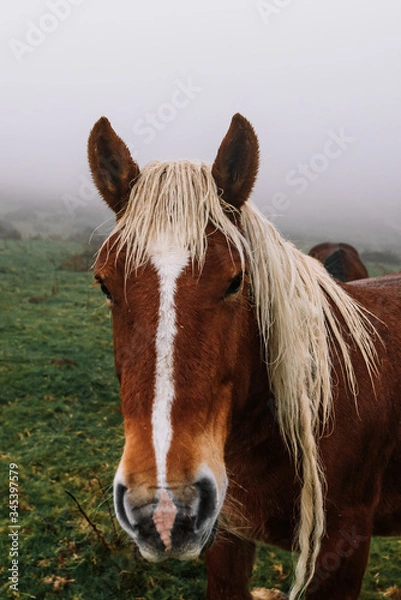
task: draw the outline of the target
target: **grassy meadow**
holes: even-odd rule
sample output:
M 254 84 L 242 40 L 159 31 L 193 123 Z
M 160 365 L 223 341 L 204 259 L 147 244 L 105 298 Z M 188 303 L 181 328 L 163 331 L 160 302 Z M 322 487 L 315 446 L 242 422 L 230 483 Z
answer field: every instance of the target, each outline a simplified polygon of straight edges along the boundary
M 0 402 L 1 508 L 2 514 L 0 534 L 0 594 L 1 598 L 92 600 L 202 600 L 205 594 L 206 576 L 202 559 L 192 563 L 171 562 L 156 566 L 142 561 L 128 537 L 117 524 L 112 509 L 112 480 L 123 446 L 122 418 L 119 408 L 118 387 L 114 372 L 110 316 L 99 289 L 92 287 L 92 276 L 88 269 L 91 251 L 82 257 L 83 247 L 77 243 L 31 240 L 0 240 L 0 271 L 1 283 L 0 306 Z M 401 539 L 374 539 L 362 596 L 364 600 L 384 598 L 401 599 Z M 272 547 L 260 549 L 252 583 L 257 587 L 275 587 L 286 590 L 291 579 L 292 557 Z M 10 550 L 8 496 L 9 465 L 13 462 L 18 473 L 18 577 L 18 593 L 9 588 Z M 396 270 L 401 267 L 373 262 L 368 264 L 371 271 Z

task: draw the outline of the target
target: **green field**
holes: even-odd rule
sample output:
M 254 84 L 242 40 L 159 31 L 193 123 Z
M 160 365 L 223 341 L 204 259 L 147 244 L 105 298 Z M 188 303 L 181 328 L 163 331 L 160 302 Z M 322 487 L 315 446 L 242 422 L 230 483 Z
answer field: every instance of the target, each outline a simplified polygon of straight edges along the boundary
M 78 244 L 44 241 L 0 240 L 0 328 L 1 332 L 0 363 L 1 457 L 2 515 L 0 535 L 1 551 L 1 598 L 64 598 L 74 600 L 200 600 L 204 598 L 206 583 L 204 566 L 201 560 L 194 563 L 171 562 L 156 566 L 144 562 L 138 555 L 127 535 L 121 531 L 113 516 L 111 484 L 123 445 L 122 417 L 119 408 L 117 381 L 114 374 L 110 316 L 99 290 L 92 287 L 91 272 L 73 270 L 87 266 L 72 255 L 83 252 Z M 364 583 L 362 599 L 401 598 L 401 539 L 375 539 L 372 544 L 371 557 Z M 252 585 L 288 589 L 291 576 L 292 556 L 271 547 L 260 549 Z M 8 496 L 9 463 L 16 463 L 19 477 L 18 552 L 18 594 L 10 590 L 8 579 L 11 564 L 10 551 Z

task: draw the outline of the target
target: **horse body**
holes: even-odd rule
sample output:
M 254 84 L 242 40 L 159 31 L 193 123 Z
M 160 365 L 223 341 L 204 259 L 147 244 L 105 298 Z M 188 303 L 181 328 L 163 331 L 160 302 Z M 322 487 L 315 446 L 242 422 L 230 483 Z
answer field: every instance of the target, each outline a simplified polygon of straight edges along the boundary
M 383 340 L 379 355 L 381 377 L 375 381 L 376 395 L 372 394 L 372 385 L 364 367 L 356 371 L 359 384 L 358 411 L 340 376 L 338 383 L 337 395 L 342 401 L 335 401 L 335 424 L 320 441 L 320 451 L 325 470 L 328 489 L 326 499 L 327 536 L 323 539 L 314 577 L 308 588 L 307 598 L 342 599 L 358 598 L 361 582 L 368 558 L 371 535 L 401 535 L 401 462 L 400 441 L 401 437 L 400 370 L 393 365 L 401 360 L 401 331 L 396 335 L 375 319 L 375 325 Z M 263 384 L 251 404 L 243 411 L 236 412 L 227 444 L 225 457 L 228 471 L 235 474 L 228 490 L 229 501 L 223 511 L 223 522 L 228 531 L 232 532 L 232 540 L 224 532 L 209 552 L 209 571 L 218 572 L 216 588 L 210 594 L 210 598 L 246 598 L 247 583 L 254 555 L 253 540 L 274 544 L 286 550 L 291 549 L 299 517 L 294 510 L 300 493 L 294 466 L 283 444 L 271 404 L 266 403 L 265 388 Z M 384 277 L 364 285 L 347 286 L 347 290 L 380 318 L 401 313 L 401 278 Z M 243 539 L 243 552 L 248 556 L 248 568 L 241 569 L 239 562 L 245 558 L 234 541 L 236 535 Z M 230 587 L 222 592 L 221 580 L 231 581 Z M 229 552 L 236 555 L 231 560 L 226 558 Z M 383 300 L 387 306 L 383 315 Z
M 339 281 L 346 282 L 366 278 L 369 276 L 366 268 L 361 259 L 357 250 L 349 244 L 343 243 L 335 243 L 325 242 L 315 246 L 309 251 L 309 255 L 317 259 L 322 262 L 330 274 Z
M 117 214 L 117 226 L 98 255 L 94 272 L 112 307 L 116 371 L 120 381 L 126 443 L 115 481 L 115 505 L 120 524 L 133 537 L 145 559 L 156 561 L 171 557 L 190 560 L 215 539 L 206 554 L 208 574 L 207 600 L 250 600 L 249 582 L 257 542 L 270 542 L 290 551 L 294 546 L 301 552 L 290 598 L 298 597 L 305 585 L 307 599 L 358 599 L 372 534 L 401 535 L 401 396 L 401 277 L 392 276 L 338 286 L 326 273 L 323 267 L 288 244 L 247 202 L 257 171 L 257 140 L 249 123 L 237 114 L 210 170 L 190 163 L 151 165 L 140 173 L 124 145 L 104 118 L 91 130 L 89 153 L 93 177 L 105 200 Z M 367 318 L 350 297 L 370 311 Z M 373 343 L 377 354 L 375 371 Z

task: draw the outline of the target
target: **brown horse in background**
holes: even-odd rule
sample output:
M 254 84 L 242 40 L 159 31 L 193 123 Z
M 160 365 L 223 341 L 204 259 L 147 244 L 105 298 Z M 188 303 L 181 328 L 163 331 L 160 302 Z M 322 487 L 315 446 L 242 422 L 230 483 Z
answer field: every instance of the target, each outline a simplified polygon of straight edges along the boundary
M 309 251 L 309 255 L 319 260 L 325 267 L 330 274 L 337 280 L 343 282 L 352 281 L 369 277 L 367 269 L 363 263 L 357 250 L 351 245 L 344 243 L 338 243 L 324 242 L 315 246 Z
M 112 312 L 116 372 L 119 379 L 126 442 L 114 484 L 115 509 L 119 522 L 137 544 L 142 555 L 153 562 L 168 558 L 193 559 L 207 548 L 208 600 L 246 600 L 271 597 L 268 592 L 251 592 L 248 587 L 258 541 L 300 553 L 289 598 L 304 596 L 310 600 L 354 600 L 358 599 L 372 535 L 401 535 L 401 278 L 393 275 L 339 286 L 317 260 L 305 255 L 284 239 L 248 199 L 258 170 L 258 142 L 252 127 L 244 117 L 235 114 L 212 167 L 187 161 L 152 163 L 140 169 L 105 117 L 96 122 L 89 139 L 89 159 L 94 181 L 107 204 L 116 214 L 116 226 L 96 257 L 95 274 Z

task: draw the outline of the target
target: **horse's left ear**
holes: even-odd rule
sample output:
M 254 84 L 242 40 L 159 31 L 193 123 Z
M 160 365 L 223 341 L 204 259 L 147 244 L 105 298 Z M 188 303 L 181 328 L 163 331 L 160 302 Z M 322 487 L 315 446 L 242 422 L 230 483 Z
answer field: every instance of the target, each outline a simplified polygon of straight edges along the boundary
M 140 173 L 138 165 L 132 158 L 129 150 L 123 141 L 117 136 L 106 117 L 102 117 L 96 123 L 91 131 L 88 142 L 88 158 L 93 179 L 100 193 L 110 208 L 118 215 L 125 210 L 133 183 Z
M 257 138 L 251 123 L 238 113 L 233 116 L 229 129 L 221 144 L 212 168 L 212 174 L 218 187 L 222 192 L 222 198 L 228 203 L 239 209 L 248 198 L 253 187 L 257 175 L 259 160 L 259 147 Z

